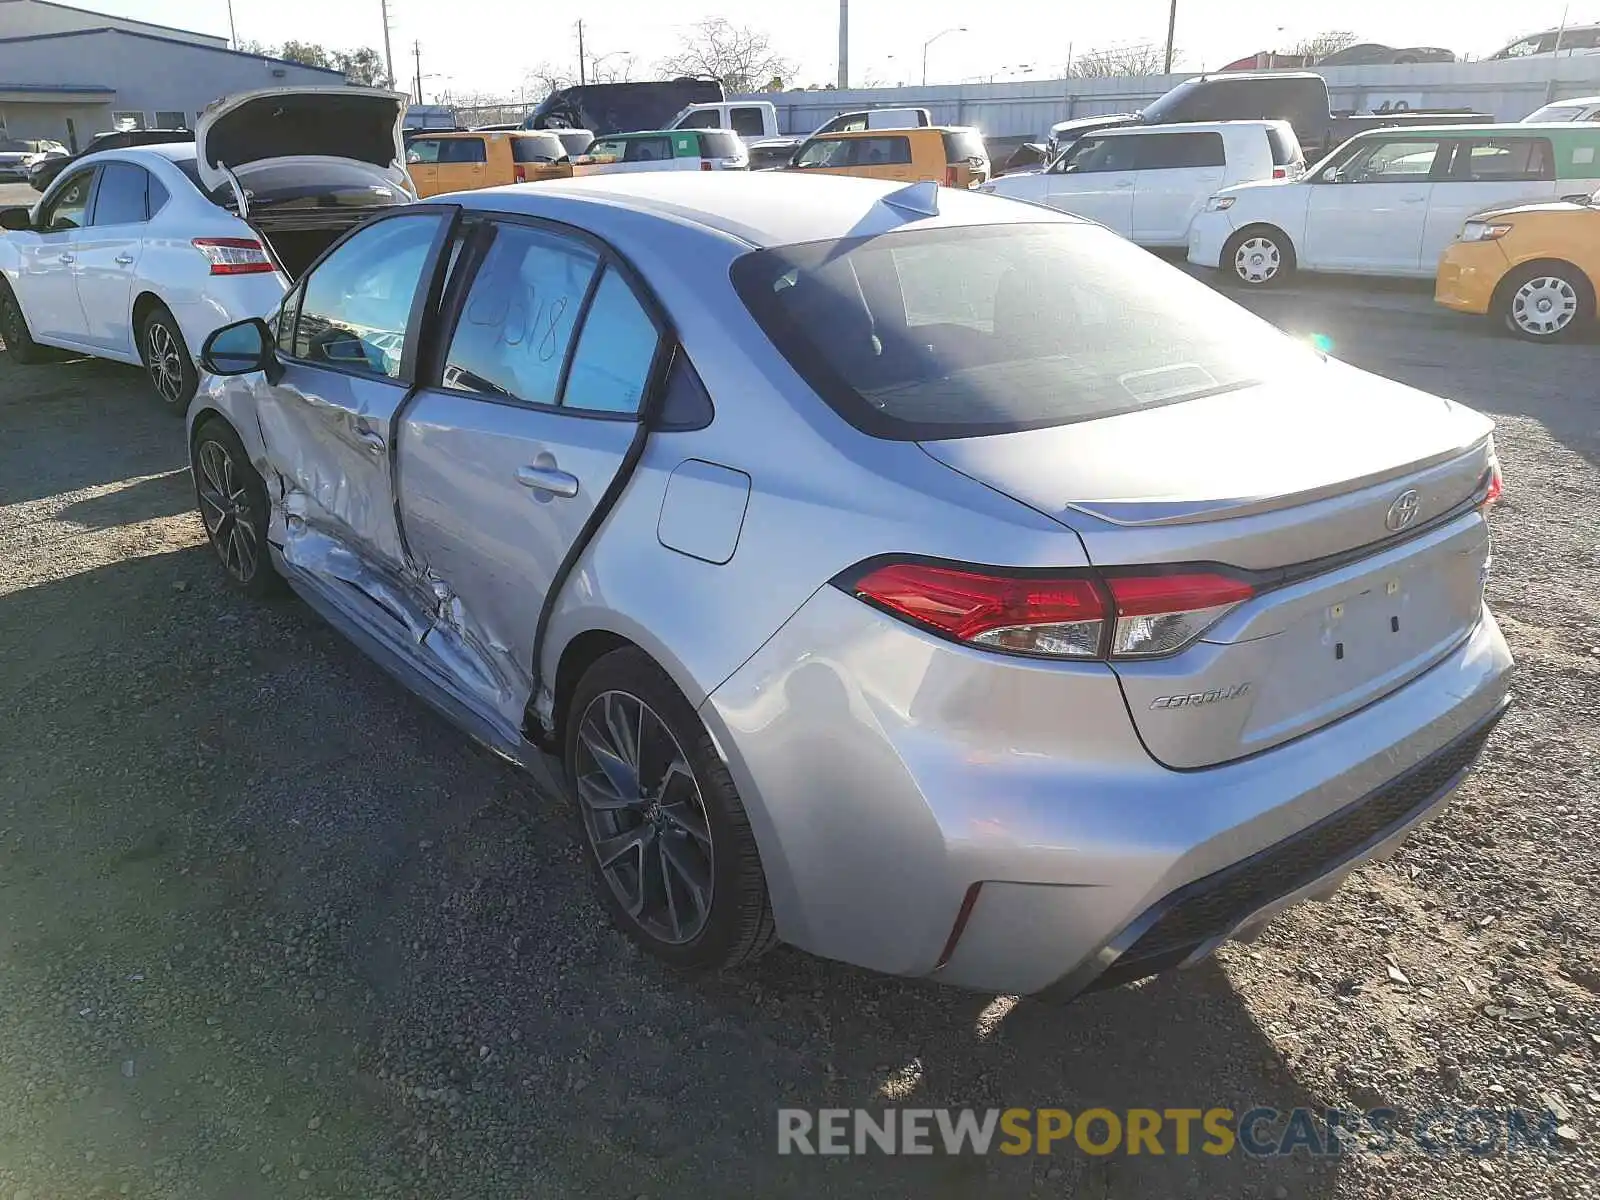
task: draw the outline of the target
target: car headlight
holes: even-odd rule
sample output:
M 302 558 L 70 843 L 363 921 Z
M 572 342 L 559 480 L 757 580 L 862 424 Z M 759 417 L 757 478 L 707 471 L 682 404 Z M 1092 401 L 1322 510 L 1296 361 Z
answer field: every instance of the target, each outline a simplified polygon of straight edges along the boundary
M 1213 196 L 1207 201 L 1206 211 L 1213 212 L 1219 212 L 1228 210 L 1236 203 L 1236 197 L 1230 196 Z
M 1464 224 L 1459 239 L 1464 242 L 1473 242 L 1498 239 L 1512 230 L 1512 224 L 1496 224 L 1480 221 L 1469 221 Z

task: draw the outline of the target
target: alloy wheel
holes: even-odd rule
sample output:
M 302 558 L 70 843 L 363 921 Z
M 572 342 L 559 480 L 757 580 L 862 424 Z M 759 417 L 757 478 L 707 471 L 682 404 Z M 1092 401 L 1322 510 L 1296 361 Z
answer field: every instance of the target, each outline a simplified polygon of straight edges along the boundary
M 259 562 L 256 516 L 243 471 L 237 465 L 229 448 L 216 441 L 206 440 L 200 443 L 196 457 L 198 469 L 197 490 L 201 504 L 201 513 L 208 535 L 226 570 L 241 583 L 248 583 L 254 578 Z
M 183 394 L 182 353 L 171 331 L 159 320 L 148 326 L 147 339 L 147 365 L 152 382 L 158 393 L 168 405 L 179 404 Z
M 1572 284 L 1556 275 L 1531 278 L 1519 288 L 1513 297 L 1510 308 L 1510 317 L 1517 327 L 1528 333 L 1543 337 L 1558 334 L 1570 324 L 1579 312 L 1579 297 Z
M 1281 251 L 1271 240 L 1259 236 L 1250 238 L 1241 243 L 1235 254 L 1234 265 L 1237 275 L 1246 282 L 1253 284 L 1266 283 L 1277 274 L 1281 266 Z
M 8 348 L 13 348 L 21 342 L 22 336 L 26 332 L 19 305 L 9 292 L 0 292 L 0 340 L 3 340 Z
M 623 691 L 607 691 L 595 697 L 582 714 L 578 731 L 574 779 L 583 824 L 604 878 L 618 902 L 644 931 L 660 941 L 675 945 L 690 942 L 703 930 L 710 915 L 713 886 L 713 842 L 699 783 L 678 741 L 661 717 L 639 698 Z

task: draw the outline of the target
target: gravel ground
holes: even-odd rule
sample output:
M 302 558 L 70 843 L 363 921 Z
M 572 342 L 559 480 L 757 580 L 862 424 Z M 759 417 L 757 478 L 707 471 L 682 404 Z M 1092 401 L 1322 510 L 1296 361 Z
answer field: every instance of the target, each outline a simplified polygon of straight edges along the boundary
M 1187 973 L 1058 1007 L 887 980 L 781 949 L 738 978 L 686 981 L 644 959 L 604 925 L 561 804 L 458 735 L 292 600 L 258 607 L 225 589 L 201 541 L 176 422 L 156 410 L 135 371 L 92 362 L 0 371 L 0 1200 L 253 1197 L 880 1196 L 1579 1197 L 1600 1194 L 1600 962 L 1594 916 L 1600 896 L 1600 619 L 1594 510 L 1600 502 L 1599 347 L 1527 347 L 1414 304 L 1364 310 L 1359 288 L 1305 288 L 1252 302 L 1291 329 L 1326 333 L 1351 361 L 1477 405 L 1498 417 L 1509 499 L 1499 513 L 1492 597 L 1521 663 L 1520 699 L 1452 808 L 1390 861 L 1360 872 L 1332 902 L 1294 909 L 1257 940 Z M 1443 1106 L 1558 1108 L 1572 1146 L 1560 1155 L 1426 1156 L 1416 1152 L 1257 1161 L 1242 1156 L 816 1160 L 775 1155 L 777 1107 L 887 1106 L 1393 1107 L 1408 1115 Z

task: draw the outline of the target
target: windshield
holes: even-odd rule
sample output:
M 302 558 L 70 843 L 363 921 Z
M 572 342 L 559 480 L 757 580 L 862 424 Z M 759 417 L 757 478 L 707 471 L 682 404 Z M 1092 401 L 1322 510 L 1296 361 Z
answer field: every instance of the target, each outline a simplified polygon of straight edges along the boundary
M 1572 122 L 1580 119 L 1584 111 L 1584 106 L 1574 105 L 1551 104 L 1537 110 L 1524 119 L 1524 123 L 1555 122 Z
M 1162 124 L 1166 119 L 1166 115 L 1172 112 L 1185 103 L 1201 81 L 1191 80 L 1178 85 L 1141 110 L 1141 122 L 1145 124 Z
M 1063 222 L 948 228 L 775 248 L 746 255 L 734 264 L 732 280 L 747 307 L 788 362 L 843 418 L 872 435 L 899 440 L 926 440 L 1010 432 L 1100 418 L 1266 382 L 1320 361 L 1313 352 L 1157 258 L 1096 225 Z

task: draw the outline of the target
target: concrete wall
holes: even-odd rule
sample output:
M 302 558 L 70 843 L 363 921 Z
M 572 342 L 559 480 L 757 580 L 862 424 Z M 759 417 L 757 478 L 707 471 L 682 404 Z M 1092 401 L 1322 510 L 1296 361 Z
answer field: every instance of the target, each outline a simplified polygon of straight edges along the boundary
M 127 111 L 143 112 L 146 127 L 155 127 L 157 111 L 182 111 L 191 127 L 199 111 L 214 100 L 231 93 L 271 86 L 343 83 L 340 73 L 164 39 L 109 30 L 0 43 L 0 91 L 6 83 L 98 85 L 114 89 L 115 97 L 92 117 L 97 127 L 87 129 L 78 121 L 79 143 L 96 133 L 113 128 L 113 113 Z M 54 128 L 33 133 L 65 141 L 67 106 L 43 102 L 39 106 L 7 104 L 7 124 L 16 137 L 26 110 L 30 125 L 37 119 L 55 122 Z M 79 107 L 74 105 L 71 111 L 76 120 Z
M 893 106 L 927 107 L 938 123 L 975 125 L 990 137 L 1043 137 L 1053 123 L 1070 118 L 1139 109 L 1191 75 L 1037 81 L 840 91 L 790 92 L 754 96 L 775 103 L 785 132 L 807 133 L 837 113 L 863 108 Z M 1329 67 L 1323 70 L 1336 109 L 1374 109 L 1383 106 L 1474 108 L 1506 121 L 1515 121 L 1552 99 L 1600 93 L 1600 54 L 1549 59 L 1443 64 Z
M 111 27 L 159 35 L 186 41 L 226 48 L 229 43 L 227 37 L 167 27 L 53 3 L 43 0 L 0 0 L 0 37 L 11 37 Z M 216 15 L 225 20 L 226 10 L 218 5 Z
M 80 149 L 94 133 L 109 128 L 111 106 L 68 101 L 54 102 L 0 103 L 0 121 L 8 137 L 22 139 L 51 139 L 71 148 L 68 119 L 72 121 Z

